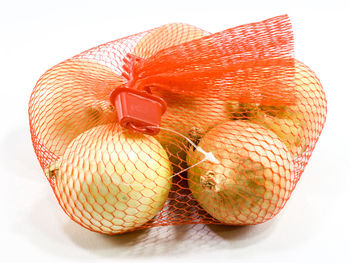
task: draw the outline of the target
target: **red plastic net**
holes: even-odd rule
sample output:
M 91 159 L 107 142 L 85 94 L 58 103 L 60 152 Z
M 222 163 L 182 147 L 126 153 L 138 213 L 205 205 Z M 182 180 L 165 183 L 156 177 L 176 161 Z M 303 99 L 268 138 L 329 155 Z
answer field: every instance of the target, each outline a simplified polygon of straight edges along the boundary
M 102 233 L 113 234 L 157 226 L 194 223 L 241 225 L 262 223 L 272 218 L 284 207 L 306 166 L 324 125 L 326 117 L 326 99 L 320 81 L 308 67 L 294 58 L 292 29 L 287 16 L 280 16 L 260 22 L 244 25 L 213 34 L 187 24 L 169 24 L 92 48 L 53 67 L 40 77 L 32 93 L 29 104 L 29 119 L 34 150 L 60 205 L 68 216 L 85 228 Z M 168 107 L 162 116 L 158 134 L 150 135 L 128 129 L 121 125 L 116 106 L 110 98 L 112 92 L 122 87 L 147 93 L 164 100 Z M 139 104 L 128 105 L 139 114 L 147 115 L 149 109 Z

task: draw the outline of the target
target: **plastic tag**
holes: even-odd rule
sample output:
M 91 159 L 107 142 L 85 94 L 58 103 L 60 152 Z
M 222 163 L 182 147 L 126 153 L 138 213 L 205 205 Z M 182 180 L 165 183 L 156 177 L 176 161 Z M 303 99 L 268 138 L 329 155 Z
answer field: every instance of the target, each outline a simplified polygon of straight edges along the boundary
M 110 97 L 111 103 L 115 106 L 117 113 L 119 122 L 122 127 L 133 130 L 133 131 L 147 134 L 154 135 L 158 134 L 161 120 L 161 117 L 166 110 L 167 106 L 166 102 L 161 98 L 153 95 L 145 91 L 141 91 L 129 88 L 122 87 L 116 89 L 111 93 Z

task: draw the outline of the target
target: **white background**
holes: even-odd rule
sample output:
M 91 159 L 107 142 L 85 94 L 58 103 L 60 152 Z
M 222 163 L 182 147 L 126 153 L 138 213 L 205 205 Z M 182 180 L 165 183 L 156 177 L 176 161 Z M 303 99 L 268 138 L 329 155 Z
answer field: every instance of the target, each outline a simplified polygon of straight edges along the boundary
M 12 1 L 0 1 L 0 118 L 0 169 L 1 173 L 0 192 L 1 225 L 0 234 L 0 262 L 7 262 L 102 262 L 147 261 L 158 262 L 205 261 L 228 260 L 232 262 L 350 262 L 350 212 L 349 131 L 350 77 L 349 54 L 350 10 L 346 5 L 346 1 L 245 1 L 188 1 L 175 0 L 169 1 L 75 1 L 71 0 L 51 1 Z M 186 226 L 157 228 L 114 237 L 100 235 L 84 229 L 70 220 L 60 208 L 40 168 L 33 151 L 30 138 L 27 110 L 30 93 L 41 74 L 52 66 L 86 49 L 105 42 L 171 22 L 185 22 L 213 32 L 246 23 L 258 21 L 286 13 L 290 15 L 295 33 L 296 56 L 315 71 L 323 84 L 328 100 L 328 116 L 325 128 L 307 167 L 292 197 L 284 209 L 276 218 L 260 226 L 238 228 L 232 227 Z

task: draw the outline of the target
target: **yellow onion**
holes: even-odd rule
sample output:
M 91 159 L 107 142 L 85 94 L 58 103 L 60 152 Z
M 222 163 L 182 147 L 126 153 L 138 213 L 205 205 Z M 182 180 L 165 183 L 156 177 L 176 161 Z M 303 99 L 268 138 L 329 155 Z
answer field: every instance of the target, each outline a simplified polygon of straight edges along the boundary
M 116 124 L 109 124 L 95 127 L 83 133 L 73 140 L 67 149 L 63 157 L 49 167 L 46 171 L 47 175 L 54 181 L 54 187 L 59 203 L 65 211 L 72 219 L 88 229 L 101 233 L 112 234 L 122 233 L 140 227 L 154 217 L 162 208 L 170 191 L 172 171 L 167 154 L 159 142 L 153 137 L 120 129 Z
M 62 156 L 70 142 L 80 134 L 92 127 L 117 121 L 117 116 L 112 106 L 109 101 L 109 93 L 116 87 L 122 83 L 122 79 L 107 67 L 91 60 L 83 59 L 71 59 L 55 66 L 45 73 L 40 79 L 32 95 L 29 108 L 32 128 L 35 135 L 46 148 L 57 156 Z
M 325 96 L 321 85 L 313 71 L 300 61 L 295 60 L 295 89 L 296 101 L 295 105 L 289 106 L 284 105 L 278 106 L 268 106 L 262 105 L 258 102 L 253 104 L 241 104 L 237 102 L 230 102 L 228 108 L 233 119 L 245 119 L 261 125 L 275 132 L 286 145 L 294 158 L 302 155 L 308 149 L 312 149 L 317 137 L 321 130 L 320 124 L 325 112 Z
M 188 171 L 188 183 L 194 197 L 209 214 L 219 221 L 225 224 L 239 225 L 256 224 L 261 223 L 275 216 L 281 209 L 289 197 L 292 189 L 293 171 L 292 157 L 284 144 L 272 131 L 254 123 L 239 120 L 227 122 L 212 129 L 202 138 L 198 146 L 207 152 L 212 152 L 219 163 L 214 163 L 208 160 L 201 162 L 204 158 L 203 154 L 197 150 L 190 152 L 187 159 L 189 165 L 196 165 Z

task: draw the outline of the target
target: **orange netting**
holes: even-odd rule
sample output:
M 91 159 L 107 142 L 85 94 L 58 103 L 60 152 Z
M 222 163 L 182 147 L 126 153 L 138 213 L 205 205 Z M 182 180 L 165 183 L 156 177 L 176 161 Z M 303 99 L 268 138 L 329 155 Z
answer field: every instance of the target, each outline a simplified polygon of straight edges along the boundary
M 294 58 L 292 29 L 287 16 L 280 16 L 260 22 L 244 25 L 213 34 L 187 24 L 168 24 L 152 30 L 113 41 L 88 50 L 51 68 L 38 81 L 30 98 L 29 115 L 32 140 L 37 157 L 63 210 L 76 222 L 91 230 L 108 234 L 114 234 L 153 226 L 197 223 L 242 225 L 261 223 L 272 218 L 284 207 L 308 161 L 322 130 L 326 117 L 326 98 L 320 82 L 308 67 Z M 125 88 L 152 95 L 165 100 L 167 108 L 161 119 L 159 133 L 152 135 L 136 132 L 121 125 L 116 105 L 110 98 L 112 91 Z M 135 102 L 129 109 L 147 117 L 149 109 Z

